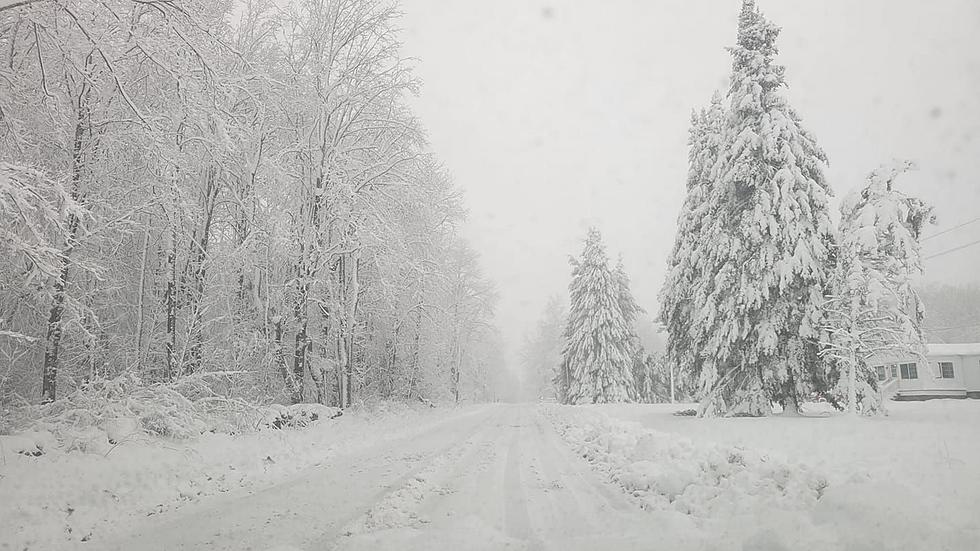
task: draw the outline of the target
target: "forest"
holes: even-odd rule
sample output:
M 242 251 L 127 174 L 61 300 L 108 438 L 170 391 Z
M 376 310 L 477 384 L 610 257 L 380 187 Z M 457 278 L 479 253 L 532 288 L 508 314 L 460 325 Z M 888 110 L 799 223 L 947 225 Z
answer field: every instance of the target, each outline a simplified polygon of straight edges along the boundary
M 410 63 L 400 56 L 395 7 L 381 1 L 271 2 L 105 0 L 101 2 L 0 1 L 0 331 L 0 405 L 48 403 L 100 382 L 124 376 L 136 387 L 194 381 L 220 403 L 314 402 L 342 407 L 364 399 L 392 397 L 450 401 L 495 399 L 500 368 L 499 336 L 492 323 L 496 292 L 460 231 L 465 214 L 461 192 L 427 145 L 425 131 L 406 103 L 419 87 Z

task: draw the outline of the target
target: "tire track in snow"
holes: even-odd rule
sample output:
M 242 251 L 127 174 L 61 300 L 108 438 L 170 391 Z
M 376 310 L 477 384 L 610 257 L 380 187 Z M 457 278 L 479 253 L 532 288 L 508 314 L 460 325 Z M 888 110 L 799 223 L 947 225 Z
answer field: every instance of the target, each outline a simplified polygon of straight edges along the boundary
M 313 468 L 292 477 L 285 482 L 243 495 L 239 493 L 222 495 L 189 505 L 171 514 L 159 515 L 138 523 L 132 533 L 111 541 L 90 541 L 84 549 L 148 551 L 176 551 L 188 549 L 230 550 L 253 549 L 262 550 L 281 543 L 304 546 L 334 540 L 342 527 L 368 511 L 388 494 L 403 486 L 410 478 L 430 464 L 433 458 L 448 451 L 493 419 L 495 411 L 491 408 L 473 415 L 465 414 L 427 428 L 424 432 L 359 448 L 351 454 L 341 453 Z M 323 549 L 321 545 L 308 549 Z
M 342 547 L 344 538 L 388 529 L 421 526 L 430 522 L 422 510 L 421 504 L 432 496 L 453 491 L 440 482 L 448 481 L 456 471 L 451 466 L 463 464 L 463 459 L 476 453 L 476 443 L 489 426 L 489 419 L 485 419 L 471 435 L 460 442 L 455 442 L 437 452 L 427 456 L 422 467 L 411 472 L 386 486 L 386 491 L 380 494 L 369 509 L 352 517 L 341 530 L 341 535 L 329 544 Z M 320 541 L 316 545 L 327 543 Z
M 529 459 L 525 464 L 525 485 L 528 490 L 528 510 L 540 543 L 533 549 L 550 549 L 558 551 L 603 549 L 648 550 L 652 548 L 673 549 L 690 548 L 661 533 L 658 526 L 627 496 L 596 472 L 584 461 L 571 451 L 536 407 L 531 413 L 533 419 L 528 428 L 526 453 Z
M 504 472 L 504 479 L 505 497 L 504 501 L 505 511 L 505 528 L 508 536 L 522 540 L 531 541 L 533 537 L 527 505 L 527 493 L 520 473 L 522 456 L 521 443 L 521 434 L 523 425 L 518 424 L 508 447 Z
M 397 496 L 395 500 L 404 515 L 417 521 L 384 526 L 338 538 L 331 548 L 349 551 L 389 548 L 429 550 L 484 549 L 539 549 L 524 539 L 509 536 L 506 531 L 508 490 L 507 465 L 517 410 L 516 406 L 500 406 L 491 420 L 461 444 L 461 448 L 448 455 L 425 473 L 425 484 L 406 488 L 403 496 Z M 379 504 L 380 509 L 386 509 L 386 504 Z M 407 495 L 413 499 L 400 499 Z

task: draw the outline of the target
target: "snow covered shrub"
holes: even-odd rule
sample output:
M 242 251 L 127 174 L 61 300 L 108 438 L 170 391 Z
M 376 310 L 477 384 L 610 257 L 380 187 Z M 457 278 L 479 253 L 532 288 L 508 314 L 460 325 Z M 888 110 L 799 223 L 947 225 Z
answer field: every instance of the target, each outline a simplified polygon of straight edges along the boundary
M 116 378 L 92 381 L 70 394 L 47 404 L 33 408 L 34 425 L 36 429 L 50 432 L 69 449 L 93 451 L 123 439 L 131 437 L 139 432 L 173 438 L 189 438 L 205 432 L 212 423 L 190 400 L 166 385 L 145 386 L 135 374 L 126 373 Z

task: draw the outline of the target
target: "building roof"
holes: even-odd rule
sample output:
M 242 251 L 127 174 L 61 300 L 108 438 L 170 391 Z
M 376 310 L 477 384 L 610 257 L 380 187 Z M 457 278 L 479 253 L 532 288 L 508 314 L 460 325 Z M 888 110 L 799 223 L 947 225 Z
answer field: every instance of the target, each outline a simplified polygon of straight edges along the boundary
M 953 344 L 927 344 L 928 354 L 936 356 L 980 356 L 980 343 L 957 343 Z

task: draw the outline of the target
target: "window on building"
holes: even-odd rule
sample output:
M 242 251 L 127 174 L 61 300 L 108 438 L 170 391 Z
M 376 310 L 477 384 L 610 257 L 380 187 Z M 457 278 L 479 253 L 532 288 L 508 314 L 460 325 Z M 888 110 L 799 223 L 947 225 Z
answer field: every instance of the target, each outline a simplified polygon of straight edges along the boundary
M 891 378 L 897 378 L 898 376 L 898 366 L 894 364 L 890 365 Z
M 884 381 L 886 378 L 886 374 L 885 367 L 883 366 L 876 366 L 875 369 L 877 373 L 877 377 L 879 381 Z
M 914 363 L 904 363 L 900 364 L 901 378 L 906 380 L 917 379 L 917 365 Z
M 940 377 L 950 379 L 954 378 L 954 370 L 952 362 L 939 362 L 940 372 Z

